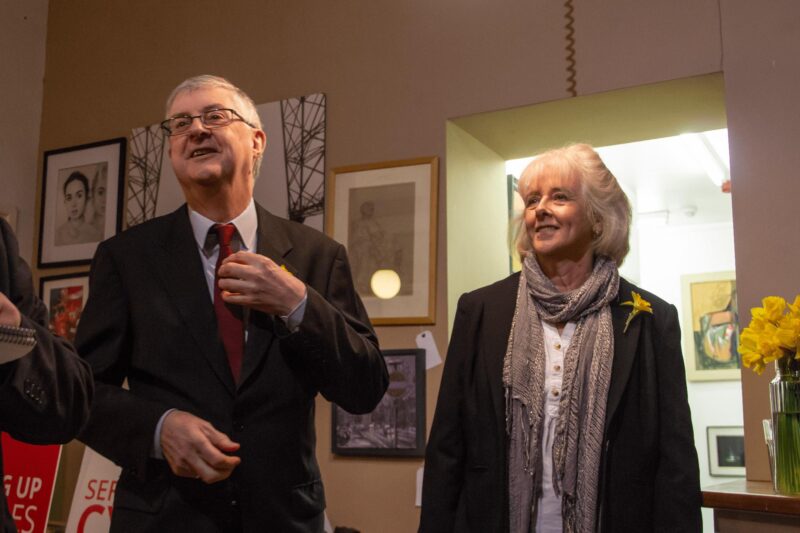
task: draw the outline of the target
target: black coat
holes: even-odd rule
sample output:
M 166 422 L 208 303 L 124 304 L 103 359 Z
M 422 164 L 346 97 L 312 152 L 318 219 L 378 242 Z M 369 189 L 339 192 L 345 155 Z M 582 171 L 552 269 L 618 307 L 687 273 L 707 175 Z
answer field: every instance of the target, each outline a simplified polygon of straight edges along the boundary
M 17 241 L 6 222 L 0 218 L 0 290 L 18 309 L 22 316 L 21 327 L 36 329 L 37 345 L 30 353 L 16 360 L 0 365 L 0 429 L 18 440 L 35 444 L 66 443 L 74 437 L 88 418 L 93 389 L 90 368 L 77 355 L 73 347 L 65 340 L 50 334 L 47 327 L 48 315 L 46 307 L 34 293 L 30 269 L 19 257 Z M 6 511 L 5 498 L 0 498 L 0 522 L 4 522 L 4 531 L 17 531 Z M 2 457 L 0 453 L 0 475 L 2 475 Z
M 598 530 L 604 533 L 659 531 L 692 532 L 701 530 L 699 474 L 688 403 L 677 313 L 675 307 L 621 279 L 619 294 L 611 306 L 614 335 L 614 358 L 607 404 L 604 451 L 601 463 Z M 438 402 L 426 454 L 420 532 L 428 533 L 459 532 L 499 533 L 508 531 L 507 443 L 502 368 L 514 310 L 519 273 L 501 281 L 461 296 L 445 365 Z M 624 323 L 632 307 L 619 305 L 630 298 L 633 289 L 651 303 L 654 314 L 640 313 L 623 334 Z
M 116 492 L 111 531 L 220 532 L 238 522 L 245 532 L 321 532 L 325 500 L 315 453 L 314 406 L 317 393 L 353 412 L 368 412 L 380 401 L 388 382 L 385 365 L 363 306 L 354 289 L 344 248 L 313 229 L 273 216 L 257 205 L 258 226 L 257 251 L 284 266 L 308 286 L 308 300 L 300 329 L 290 335 L 277 318 L 251 310 L 240 383 L 235 385 L 217 329 L 216 318 L 185 205 L 173 213 L 136 226 L 99 245 L 91 270 L 91 294 L 78 330 L 77 347 L 94 369 L 98 395 L 88 424 L 80 439 L 124 468 Z M 173 475 L 165 461 L 150 459 L 157 422 L 168 408 L 179 408 L 204 419 L 242 445 L 238 453 L 242 460 L 229 479 L 211 485 Z M 120 388 L 126 377 L 130 391 Z

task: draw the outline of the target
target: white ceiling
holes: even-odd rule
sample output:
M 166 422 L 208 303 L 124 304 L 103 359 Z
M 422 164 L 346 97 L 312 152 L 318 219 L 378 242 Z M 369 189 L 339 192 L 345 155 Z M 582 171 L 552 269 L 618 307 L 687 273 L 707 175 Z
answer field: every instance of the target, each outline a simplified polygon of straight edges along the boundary
M 629 196 L 638 224 L 650 221 L 672 225 L 723 222 L 731 222 L 731 194 L 721 192 L 720 187 L 714 184 L 706 171 L 702 161 L 690 150 L 685 137 L 698 134 L 684 135 L 596 148 L 601 157 Z M 720 159 L 729 168 L 727 128 L 702 132 Z M 507 161 L 507 173 L 518 176 L 533 157 Z

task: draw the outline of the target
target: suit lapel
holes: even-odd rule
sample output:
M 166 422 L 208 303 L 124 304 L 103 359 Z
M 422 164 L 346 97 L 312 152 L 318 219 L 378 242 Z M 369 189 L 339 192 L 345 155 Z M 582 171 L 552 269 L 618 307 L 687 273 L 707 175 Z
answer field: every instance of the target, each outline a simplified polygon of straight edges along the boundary
M 240 385 L 246 383 L 247 380 L 260 365 L 269 352 L 274 340 L 274 320 L 281 319 L 260 312 L 250 311 L 247 329 L 247 338 L 241 376 Z M 258 223 L 257 238 L 257 253 L 269 258 L 279 265 L 283 265 L 292 275 L 297 275 L 296 269 L 288 263 L 285 257 L 291 249 L 291 242 L 280 224 L 275 221 L 273 216 L 256 203 Z
M 618 296 L 611 306 L 613 328 L 614 332 L 614 358 L 607 402 L 605 426 L 606 432 L 620 402 L 628 381 L 637 351 L 638 342 L 641 325 L 641 320 L 635 318 L 630 324 L 627 331 L 623 332 L 626 320 L 632 308 L 628 306 L 622 306 L 621 303 L 631 298 L 632 285 L 621 278 Z
M 200 257 L 191 227 L 186 206 L 171 214 L 171 220 L 160 246 L 159 255 L 152 260 L 161 278 L 173 304 L 183 319 L 186 329 L 195 340 L 197 345 L 214 372 L 232 395 L 235 391 L 233 379 L 227 361 L 224 349 L 217 332 L 217 323 Z

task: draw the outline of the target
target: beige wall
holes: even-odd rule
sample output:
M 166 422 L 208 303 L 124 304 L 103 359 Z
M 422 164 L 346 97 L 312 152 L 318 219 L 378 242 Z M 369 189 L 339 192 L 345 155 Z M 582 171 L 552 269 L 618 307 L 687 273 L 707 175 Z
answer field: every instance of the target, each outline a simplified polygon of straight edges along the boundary
M 0 0 L 0 107 L 2 111 L 0 122 L 0 212 L 16 211 L 16 231 L 20 244 L 20 253 L 29 263 L 32 258 L 37 167 L 45 59 L 45 47 L 47 23 L 47 0 L 18 1 L 14 0 Z
M 126 135 L 131 128 L 159 120 L 165 95 L 182 78 L 207 71 L 229 77 L 261 103 L 317 91 L 328 94 L 328 167 L 429 155 L 446 156 L 446 120 L 465 115 L 566 98 L 564 7 L 558 2 L 522 0 L 374 0 L 218 1 L 166 2 L 143 0 L 133 3 L 98 0 L 50 0 L 40 151 Z M 800 187 L 795 175 L 800 156 L 795 146 L 800 128 L 796 98 L 800 84 L 800 4 L 793 0 L 661 0 L 652 2 L 575 0 L 577 91 L 584 94 L 720 71 L 725 74 L 734 195 L 734 217 L 741 309 L 749 309 L 763 294 L 797 292 L 796 200 Z M 414 531 L 419 511 L 413 506 L 414 476 L 420 460 L 340 459 L 330 455 L 330 408 L 318 401 L 318 456 L 325 476 L 331 522 L 379 533 Z M 746 373 L 744 390 L 748 431 L 748 477 L 763 479 L 768 473 L 754 423 L 766 415 L 766 376 L 756 379 Z M 433 332 L 442 353 L 446 347 L 445 180 L 441 178 L 437 318 Z M 383 347 L 411 347 L 420 327 L 379 328 Z M 441 366 L 428 372 L 428 418 L 430 424 L 441 372 Z

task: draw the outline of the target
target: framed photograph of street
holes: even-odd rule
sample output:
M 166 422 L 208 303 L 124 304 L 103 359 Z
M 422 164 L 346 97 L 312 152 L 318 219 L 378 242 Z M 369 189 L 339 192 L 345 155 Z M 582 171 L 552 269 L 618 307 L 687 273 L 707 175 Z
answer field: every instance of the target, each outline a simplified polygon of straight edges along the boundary
M 337 405 L 332 405 L 332 450 L 334 454 L 353 456 L 385 456 L 424 457 L 425 439 L 425 349 L 383 350 L 389 374 L 389 387 L 378 405 L 371 413 L 359 415 L 349 413 Z
M 709 426 L 707 430 L 709 466 L 709 472 L 711 476 L 745 477 L 745 459 L 744 434 L 742 426 L 719 427 Z
M 67 275 L 50 276 L 40 278 L 40 297 L 48 309 L 48 321 L 49 329 L 54 333 L 74 343 L 76 330 L 84 307 L 89 296 L 89 281 L 88 274 L 69 274 Z
M 326 189 L 326 232 L 347 248 L 355 286 L 365 305 L 374 325 L 433 324 L 435 319 L 438 157 L 426 157 L 416 159 L 336 168 L 331 171 Z
M 45 152 L 41 200 L 38 264 L 39 268 L 81 265 L 89 264 L 99 242 L 116 234 L 121 227 L 126 139 L 117 138 L 104 141 Z
M 735 272 L 715 272 L 682 276 L 682 301 L 684 352 L 687 380 L 692 381 L 737 380 L 741 377 L 741 363 L 738 351 L 739 331 Z

